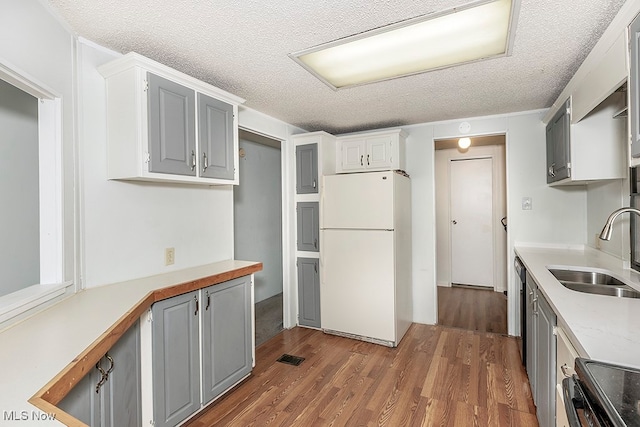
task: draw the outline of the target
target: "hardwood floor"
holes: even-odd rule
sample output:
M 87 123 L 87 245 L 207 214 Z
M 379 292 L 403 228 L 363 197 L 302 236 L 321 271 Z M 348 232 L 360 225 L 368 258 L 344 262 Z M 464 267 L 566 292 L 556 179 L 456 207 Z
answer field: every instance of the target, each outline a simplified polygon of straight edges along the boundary
M 187 424 L 192 427 L 219 426 L 503 426 L 537 426 L 535 411 L 526 374 L 521 364 L 516 340 L 511 337 L 444 327 L 413 324 L 397 349 L 324 334 L 317 330 L 298 328 L 284 331 L 257 349 L 257 363 L 251 377 Z M 284 353 L 305 357 L 305 361 L 298 367 L 275 362 Z
M 507 334 L 507 297 L 502 293 L 491 290 L 469 288 L 465 287 L 442 287 L 437 287 L 438 295 L 438 325 L 454 327 L 470 330 Z

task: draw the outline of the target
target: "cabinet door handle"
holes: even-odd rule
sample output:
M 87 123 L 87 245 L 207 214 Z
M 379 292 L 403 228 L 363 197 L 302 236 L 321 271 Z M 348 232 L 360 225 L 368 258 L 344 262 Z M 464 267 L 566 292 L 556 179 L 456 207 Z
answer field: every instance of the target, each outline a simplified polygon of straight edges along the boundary
M 196 296 L 194 296 L 195 302 L 195 310 L 194 315 L 198 315 L 199 309 L 199 301 L 196 294 Z
M 318 240 L 316 237 L 314 240 L 314 248 L 316 248 L 317 250 L 318 246 Z
M 548 173 L 550 177 L 555 177 L 555 163 L 550 166 L 549 165 Z
M 363 163 L 363 159 L 364 157 L 365 156 L 361 155 L 360 162 L 362 167 L 364 164 Z
M 569 370 L 570 369 L 567 365 L 566 363 L 561 366 L 561 370 L 563 374 L 566 378 L 568 378 L 572 376 Z
M 106 382 L 107 378 L 107 374 L 101 366 L 101 361 L 99 360 L 96 364 L 96 369 L 101 373 L 101 377 L 99 381 L 96 385 L 96 393 L 99 393 L 99 390 L 104 383 Z
M 370 165 L 369 158 L 370 160 L 370 156 L 368 153 L 367 155 L 367 163 L 368 167 Z
M 107 380 L 110 373 L 113 372 L 115 365 L 113 357 L 106 353 L 105 358 L 110 361 L 110 366 L 106 373 L 106 374 Z
M 204 173 L 208 167 L 208 159 L 206 153 L 207 152 L 203 152 L 203 164 L 202 173 Z
M 315 273 L 318 273 L 318 264 L 316 263 L 314 263 L 314 267 Z
M 209 309 L 210 305 L 210 295 L 208 291 L 206 291 L 206 300 L 207 298 L 206 306 L 205 310 L 207 311 Z
M 313 188 L 315 189 L 317 185 L 316 180 L 313 180 L 312 185 Z
M 194 150 L 192 150 L 191 153 L 191 171 L 194 171 L 196 167 L 196 155 Z

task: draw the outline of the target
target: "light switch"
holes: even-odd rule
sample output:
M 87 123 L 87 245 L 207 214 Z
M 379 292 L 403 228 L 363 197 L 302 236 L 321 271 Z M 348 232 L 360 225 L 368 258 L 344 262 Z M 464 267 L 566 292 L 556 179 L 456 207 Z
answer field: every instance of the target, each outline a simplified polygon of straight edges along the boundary
M 522 200 L 522 210 L 532 210 L 532 201 L 531 197 L 523 197 Z

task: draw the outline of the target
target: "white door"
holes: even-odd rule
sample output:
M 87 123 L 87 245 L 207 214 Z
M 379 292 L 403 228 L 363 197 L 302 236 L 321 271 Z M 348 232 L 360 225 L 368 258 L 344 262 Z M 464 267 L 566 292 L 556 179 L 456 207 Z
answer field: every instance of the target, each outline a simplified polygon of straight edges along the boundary
M 493 201 L 492 158 L 477 159 L 454 160 L 450 161 L 450 180 L 451 208 L 450 212 L 451 228 L 451 283 L 458 284 L 494 287 L 493 214 Z
M 343 170 L 358 170 L 365 169 L 365 158 L 366 150 L 365 139 L 360 140 L 346 141 L 341 144 L 341 149 L 342 157 L 341 162 Z
M 392 148 L 392 136 L 380 136 L 373 138 L 368 138 L 366 141 L 367 156 L 366 154 L 366 166 L 373 168 L 390 168 L 392 165 L 392 160 L 391 156 L 393 151 Z

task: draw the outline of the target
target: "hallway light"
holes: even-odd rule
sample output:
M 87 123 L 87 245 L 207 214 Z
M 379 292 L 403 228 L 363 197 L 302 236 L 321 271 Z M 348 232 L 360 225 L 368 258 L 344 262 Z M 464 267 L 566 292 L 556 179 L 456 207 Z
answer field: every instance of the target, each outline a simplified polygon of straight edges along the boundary
M 471 142 L 470 138 L 466 137 L 462 138 L 461 137 L 458 141 L 458 146 L 462 149 L 466 149 L 470 147 L 471 143 Z

